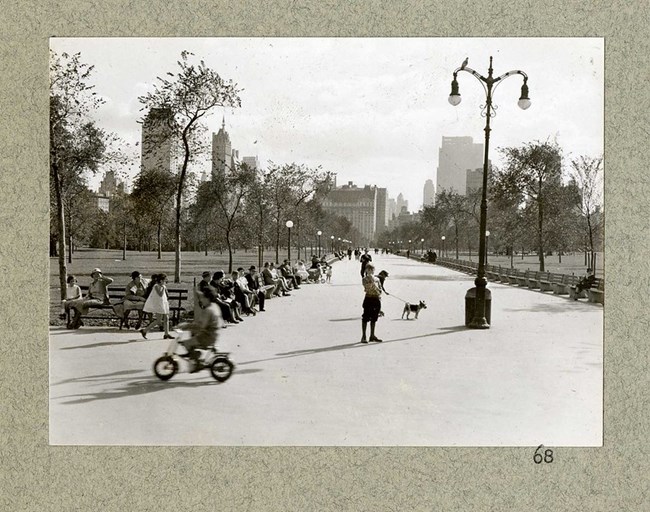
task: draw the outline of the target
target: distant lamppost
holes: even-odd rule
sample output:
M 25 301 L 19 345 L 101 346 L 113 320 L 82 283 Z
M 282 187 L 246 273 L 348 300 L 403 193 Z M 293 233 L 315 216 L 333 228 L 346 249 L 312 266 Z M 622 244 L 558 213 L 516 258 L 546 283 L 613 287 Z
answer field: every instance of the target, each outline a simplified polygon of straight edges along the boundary
M 468 72 L 478 79 L 486 92 L 486 102 L 482 109 L 482 115 L 486 117 L 485 134 L 485 140 L 480 218 L 479 263 L 475 281 L 476 289 L 475 311 L 472 319 L 468 324 L 469 328 L 489 329 L 489 324 L 486 318 L 486 294 L 487 280 L 485 276 L 486 246 L 487 196 L 488 159 L 489 149 L 490 120 L 496 113 L 495 109 L 492 104 L 492 96 L 493 92 L 501 81 L 510 76 L 518 74 L 523 76 L 523 84 L 521 88 L 521 95 L 518 101 L 518 106 L 524 110 L 528 108 L 531 103 L 528 97 L 527 75 L 521 70 L 513 70 L 495 78 L 493 76 L 492 57 L 491 55 L 487 78 L 467 66 L 467 61 L 453 72 L 453 79 L 451 85 L 451 93 L 448 99 L 451 105 L 456 106 L 461 102 L 457 77 L 460 71 Z
M 331 247 L 330 247 L 332 254 L 334 251 L 334 242 L 335 236 L 333 235 L 330 237 L 331 241 Z
M 340 251 L 341 242 L 341 238 L 339 236 L 338 239 L 337 251 Z
M 285 224 L 288 229 L 288 260 L 291 261 L 291 228 L 293 227 L 293 223 L 290 219 Z
M 490 231 L 488 230 L 486 230 L 486 238 L 485 257 L 485 264 L 487 267 L 488 263 L 488 257 L 489 251 L 488 249 L 489 245 L 489 241 Z
M 322 231 L 318 230 L 320 231 L 317 231 L 318 239 L 318 256 L 320 259 L 321 255 L 321 239 Z
M 442 250 L 443 257 L 446 257 L 445 248 L 445 243 L 446 237 L 443 235 L 441 238 L 443 247 Z
M 423 250 L 424 242 L 424 238 L 421 238 L 421 253 L 424 254 L 424 248 Z

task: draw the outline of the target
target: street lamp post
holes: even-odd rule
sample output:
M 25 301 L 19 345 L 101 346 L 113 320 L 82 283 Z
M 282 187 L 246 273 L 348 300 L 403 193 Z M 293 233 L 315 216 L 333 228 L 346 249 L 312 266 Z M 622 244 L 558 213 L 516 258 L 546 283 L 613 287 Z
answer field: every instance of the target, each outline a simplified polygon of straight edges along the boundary
M 487 195 L 488 160 L 489 148 L 490 120 L 496 113 L 492 104 L 493 90 L 507 77 L 518 74 L 523 76 L 523 84 L 521 88 L 521 95 L 518 101 L 518 106 L 524 110 L 528 108 L 531 103 L 528 97 L 527 75 L 521 70 L 513 70 L 495 78 L 493 76 L 492 57 L 491 55 L 487 78 L 463 64 L 453 72 L 453 79 L 451 85 L 451 93 L 448 99 L 453 106 L 457 106 L 461 101 L 457 79 L 458 72 L 463 71 L 470 73 L 479 80 L 486 93 L 486 101 L 482 115 L 486 116 L 485 135 L 485 140 L 480 218 L 479 263 L 475 281 L 476 289 L 476 295 L 474 316 L 468 325 L 471 328 L 488 329 L 489 325 L 486 318 L 486 291 L 487 281 L 485 277 L 486 245 Z
M 332 253 L 334 252 L 334 241 L 335 237 L 333 234 L 330 238 L 331 240 L 331 244 L 330 248 Z
M 424 252 L 424 248 L 423 250 L 424 242 L 424 238 L 421 238 L 421 252 L 423 256 Z
M 288 229 L 288 260 L 291 261 L 291 228 L 293 227 L 293 223 L 290 219 L 285 224 Z
M 485 258 L 485 264 L 487 267 L 488 263 L 489 245 L 489 241 L 490 231 L 488 230 L 486 230 L 486 239 Z
M 442 243 L 442 253 L 443 257 L 446 257 L 445 246 L 445 242 L 446 238 L 444 235 L 441 237 Z
M 320 231 L 317 231 L 318 239 L 318 256 L 320 259 L 321 255 L 321 239 L 322 231 L 318 230 Z

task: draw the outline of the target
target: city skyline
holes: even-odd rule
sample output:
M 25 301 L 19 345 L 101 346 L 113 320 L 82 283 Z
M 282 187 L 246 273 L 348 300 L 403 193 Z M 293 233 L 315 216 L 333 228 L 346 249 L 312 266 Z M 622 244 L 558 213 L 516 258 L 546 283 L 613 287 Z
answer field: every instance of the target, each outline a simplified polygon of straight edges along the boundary
M 482 141 L 484 121 L 479 112 L 486 96 L 477 82 L 466 73 L 458 74 L 462 103 L 454 108 L 447 101 L 453 71 L 469 56 L 469 66 L 486 75 L 490 54 L 494 57 L 494 75 L 519 68 L 528 74 L 532 107 L 523 112 L 516 105 L 522 81 L 519 77 L 508 78 L 497 90 L 494 99 L 499 108 L 492 124 L 490 159 L 499 166 L 498 148 L 538 140 L 557 140 L 567 156 L 600 155 L 603 151 L 603 38 L 310 38 L 52 38 L 51 47 L 55 52 L 81 53 L 83 61 L 96 66 L 91 81 L 106 102 L 93 116 L 101 127 L 114 132 L 133 147 L 140 139 L 142 112 L 137 97 L 152 90 L 157 77 L 175 69 L 181 50 L 187 49 L 226 79 L 232 79 L 242 90 L 242 108 L 217 108 L 207 121 L 209 132 L 217 133 L 223 121 L 240 155 L 257 156 L 262 167 L 270 160 L 277 163 L 297 162 L 335 172 L 340 183 L 350 181 L 387 188 L 390 197 L 402 193 L 414 212 L 422 205 L 422 187 L 428 178 L 436 182 L 437 153 L 443 136 L 472 136 L 475 142 Z M 209 156 L 204 167 L 196 167 L 197 176 L 210 167 Z M 102 177 L 94 177 L 89 186 L 96 189 Z M 140 166 L 135 164 L 129 177 L 129 185 Z

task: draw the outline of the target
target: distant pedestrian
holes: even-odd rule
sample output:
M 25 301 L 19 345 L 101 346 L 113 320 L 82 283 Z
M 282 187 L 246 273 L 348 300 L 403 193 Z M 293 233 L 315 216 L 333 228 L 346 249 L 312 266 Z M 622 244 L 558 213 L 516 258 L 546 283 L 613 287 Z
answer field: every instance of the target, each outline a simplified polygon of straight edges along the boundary
M 360 256 L 361 267 L 360 272 L 362 279 L 365 275 L 365 269 L 367 265 L 372 259 L 371 255 L 368 253 L 367 248 L 364 253 Z
M 375 334 L 375 326 L 381 310 L 381 301 L 380 297 L 382 292 L 380 280 L 373 275 L 374 271 L 374 266 L 369 263 L 365 267 L 365 275 L 362 280 L 364 288 L 365 294 L 364 300 L 362 305 L 363 309 L 362 320 L 362 334 L 361 343 L 368 343 L 366 336 L 367 325 L 370 321 L 370 336 L 369 341 L 378 342 L 383 342 Z
M 331 265 L 327 265 L 326 274 L 326 281 L 327 283 L 331 283 L 332 271 L 332 267 Z

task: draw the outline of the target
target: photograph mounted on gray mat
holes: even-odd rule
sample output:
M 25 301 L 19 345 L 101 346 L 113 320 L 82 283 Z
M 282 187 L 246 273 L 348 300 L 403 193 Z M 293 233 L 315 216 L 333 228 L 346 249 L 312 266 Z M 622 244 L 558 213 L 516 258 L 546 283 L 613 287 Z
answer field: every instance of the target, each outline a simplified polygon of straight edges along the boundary
M 50 225 L 49 440 L 52 445 L 380 446 L 603 446 L 604 186 L 604 38 L 50 38 Z

